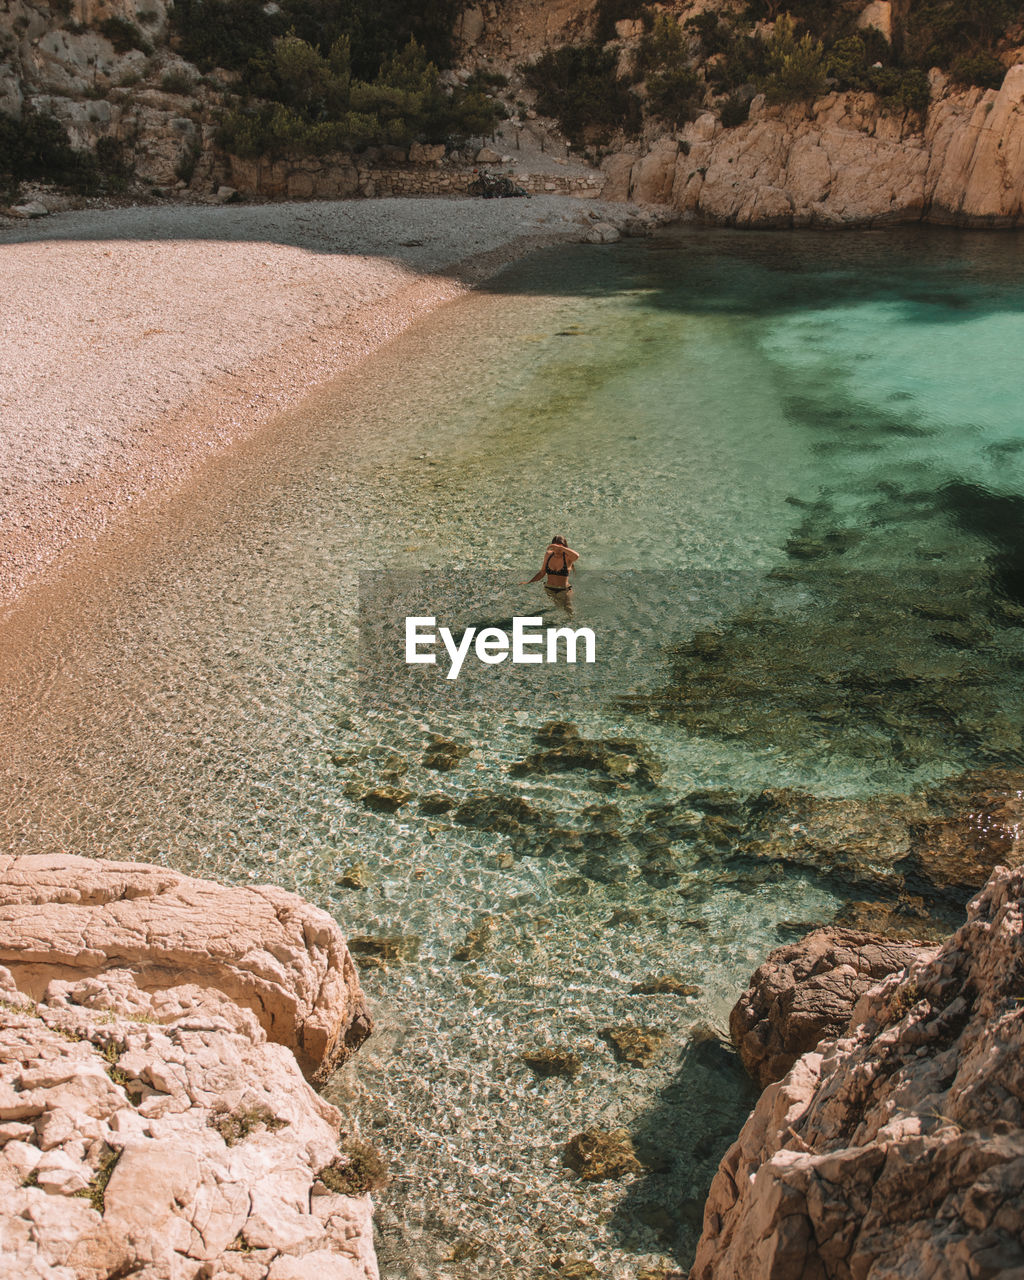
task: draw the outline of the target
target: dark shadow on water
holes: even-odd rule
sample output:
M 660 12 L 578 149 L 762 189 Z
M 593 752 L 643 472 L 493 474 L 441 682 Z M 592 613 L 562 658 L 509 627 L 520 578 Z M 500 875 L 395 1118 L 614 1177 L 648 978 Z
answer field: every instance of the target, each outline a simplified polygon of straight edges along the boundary
M 633 1124 L 631 1132 L 637 1155 L 648 1171 L 629 1190 L 610 1223 L 625 1249 L 650 1249 L 650 1240 L 642 1237 L 653 1230 L 660 1248 L 685 1269 L 691 1265 L 701 1230 L 704 1204 L 719 1161 L 734 1140 L 756 1102 L 760 1092 L 741 1065 L 738 1055 L 709 1030 L 698 1028 L 686 1049 L 678 1073 L 660 1094 L 658 1105 Z
M 1024 605 L 1024 497 L 1017 494 L 994 494 L 980 485 L 962 482 L 951 482 L 943 486 L 939 496 L 942 507 L 962 530 L 982 538 L 993 548 L 993 554 L 989 561 L 994 583 L 1001 594 L 1015 604 Z
M 650 239 L 628 240 L 613 246 L 566 244 L 538 252 L 510 266 L 479 287 L 492 294 L 599 297 L 633 292 L 643 306 L 701 315 L 766 316 L 815 309 L 824 311 L 869 302 L 890 302 L 916 323 L 958 323 L 991 313 L 1024 310 L 1024 293 L 1018 285 L 1023 231 L 985 232 L 905 225 L 880 231 L 747 231 L 689 226 L 667 228 Z M 345 202 L 314 202 L 301 206 L 249 205 L 217 207 L 158 206 L 72 213 L 74 231 L 66 225 L 65 214 L 0 230 L 0 245 L 68 241 L 195 241 L 285 245 L 325 255 L 368 255 L 416 268 L 430 260 L 431 239 L 412 238 L 382 247 L 379 232 L 345 226 Z M 462 279 L 474 251 L 468 243 L 466 261 L 436 274 Z

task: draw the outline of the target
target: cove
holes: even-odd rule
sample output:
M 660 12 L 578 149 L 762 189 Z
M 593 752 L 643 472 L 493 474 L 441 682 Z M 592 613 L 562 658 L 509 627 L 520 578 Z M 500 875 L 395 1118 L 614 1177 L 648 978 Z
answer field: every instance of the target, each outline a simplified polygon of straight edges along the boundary
M 351 937 L 379 1029 L 327 1093 L 392 1160 L 393 1180 L 376 1211 L 382 1272 L 391 1278 L 548 1274 L 556 1258 L 600 1256 L 602 1271 L 627 1278 L 690 1258 L 709 1175 L 751 1103 L 751 1090 L 722 1036 L 736 994 L 771 946 L 844 911 L 888 910 L 914 930 L 939 929 L 959 913 L 956 878 L 940 891 L 916 861 L 911 828 L 967 793 L 965 770 L 1020 774 L 1022 426 L 1017 358 L 1024 332 L 1019 237 L 912 231 L 842 236 L 679 231 L 650 241 L 534 254 L 470 297 L 436 312 L 355 373 L 298 406 L 266 436 L 212 465 L 196 490 L 141 518 L 131 541 L 112 540 L 9 620 L 2 635 L 2 832 L 12 850 L 134 857 L 225 881 L 280 883 L 332 911 Z M 374 637 L 398 602 L 466 628 L 536 613 L 561 626 L 536 589 L 518 588 L 556 532 L 582 552 L 572 627 L 592 626 L 616 656 L 607 683 L 561 669 L 465 671 L 454 697 L 440 698 L 376 665 Z M 562 1164 L 566 1142 L 585 1128 L 627 1129 L 645 1171 L 629 1179 L 586 1182 Z M 646 1067 L 621 1054 L 623 1026 L 660 1033 Z M 579 1058 L 576 1075 L 541 1075 L 523 1059 L 559 1049 Z M 679 979 L 675 995 L 636 991 L 665 976 Z

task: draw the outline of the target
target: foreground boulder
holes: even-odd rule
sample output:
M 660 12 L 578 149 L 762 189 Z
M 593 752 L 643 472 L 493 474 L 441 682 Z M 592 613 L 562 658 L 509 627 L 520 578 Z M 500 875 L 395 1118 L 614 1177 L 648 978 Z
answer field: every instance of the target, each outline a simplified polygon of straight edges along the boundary
M 0 974 L 0 1271 L 22 1280 L 107 1280 L 115 1275 L 163 1280 L 377 1280 L 368 1190 L 379 1183 L 379 1165 L 341 1131 L 342 1117 L 303 1078 L 293 1047 L 318 1070 L 311 1046 L 324 1045 L 320 1069 L 369 1022 L 349 955 L 333 920 L 290 894 L 267 888 L 230 890 L 151 867 L 77 859 L 7 858 L 0 881 L 0 943 L 15 958 Z
M 234 1003 L 253 1012 L 268 1038 L 291 1049 L 305 1073 L 322 1080 L 368 1036 L 371 1023 L 353 963 L 334 919 L 297 896 L 271 886 L 225 887 L 157 866 L 69 856 L 0 856 L 0 964 L 11 970 L 20 990 L 40 1000 L 52 980 L 71 981 L 100 976 L 113 969 L 130 969 L 139 988 L 152 992 L 186 983 L 222 993 Z
M 783 1077 L 801 1055 L 815 1048 L 821 1040 L 839 1035 L 845 1030 L 857 998 L 881 979 L 934 952 L 917 943 L 897 942 L 850 929 L 827 927 L 812 932 L 800 941 L 774 950 L 753 975 L 750 986 L 731 1011 L 730 1034 L 748 1071 L 763 1088 Z
M 1006 1276 L 1024 1272 L 1024 872 L 999 868 L 968 909 L 968 922 L 942 946 L 870 989 L 855 1005 L 847 1032 L 799 1058 L 785 1079 L 767 1088 L 713 1180 L 692 1280 L 742 1276 L 747 1280 L 847 1280 L 851 1277 Z

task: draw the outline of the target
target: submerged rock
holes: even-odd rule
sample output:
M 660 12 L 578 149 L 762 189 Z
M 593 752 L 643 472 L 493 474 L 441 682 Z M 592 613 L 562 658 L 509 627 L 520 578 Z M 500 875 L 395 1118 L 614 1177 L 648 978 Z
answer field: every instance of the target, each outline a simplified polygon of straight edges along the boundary
M 641 1172 L 643 1167 L 637 1156 L 628 1130 L 624 1128 L 605 1130 L 593 1128 L 575 1135 L 568 1141 L 563 1161 L 586 1181 L 598 1181 L 621 1178 L 633 1173 Z
M 349 949 L 353 954 L 361 957 L 361 963 L 366 967 L 381 967 L 390 962 L 401 962 L 413 959 L 417 956 L 421 939 L 416 935 L 355 935 L 349 938 Z
M 430 738 L 430 742 L 422 760 L 424 767 L 437 771 L 450 771 L 457 767 L 462 760 L 470 754 L 470 748 L 442 735 L 432 734 Z
M 475 793 L 461 804 L 454 813 L 454 820 L 459 824 L 495 832 L 509 833 L 521 831 L 525 827 L 544 823 L 546 815 L 519 796 L 506 796 L 490 793 Z
M 667 1032 L 656 1028 L 626 1024 L 618 1026 L 608 1026 L 599 1033 L 613 1047 L 616 1057 L 619 1061 L 635 1067 L 646 1068 L 658 1053 L 667 1037 Z
M 374 788 L 362 794 L 361 799 L 365 807 L 378 812 L 387 813 L 393 813 L 406 804 L 412 797 L 412 792 L 391 785 Z
M 546 740 L 554 744 L 530 754 L 510 767 L 512 776 L 566 772 L 578 770 L 600 772 L 620 780 L 632 780 L 644 786 L 655 786 L 662 776 L 662 765 L 639 741 L 624 738 L 584 739 L 570 726 L 574 731 L 559 739 L 552 736 L 551 729 L 546 735 Z
M 480 923 L 470 930 L 462 944 L 452 952 L 453 960 L 464 961 L 479 957 L 489 950 L 494 936 L 497 931 L 499 923 L 496 917 L 485 917 Z
M 669 975 L 651 977 L 641 982 L 632 985 L 630 989 L 631 994 L 655 995 L 695 996 L 699 994 L 699 987 L 685 982 L 677 977 Z
M 456 807 L 457 801 L 441 792 L 431 792 L 420 797 L 419 808 L 421 812 L 430 815 L 442 814 Z
M 851 1276 L 1011 1276 L 1024 1270 L 1024 1027 L 1021 1006 L 1024 959 L 1024 871 L 999 868 L 968 910 L 968 920 L 942 947 L 925 950 L 906 970 L 876 984 L 858 999 L 843 1035 L 800 1057 L 783 1080 L 767 1088 L 711 1184 L 692 1280 L 737 1276 L 782 1280 L 797 1275 L 839 1280 Z
M 520 1058 L 539 1077 L 554 1077 L 559 1076 L 571 1079 L 575 1078 L 582 1069 L 582 1060 L 579 1055 L 569 1049 L 551 1048 L 535 1048 L 523 1053 Z
M 774 950 L 753 975 L 750 986 L 731 1011 L 730 1032 L 746 1068 L 762 1087 L 780 1079 L 801 1055 L 813 1049 L 821 1040 L 844 1031 L 858 997 L 880 980 L 930 953 L 921 943 L 900 943 L 851 930 L 828 927 L 814 931 L 800 941 Z

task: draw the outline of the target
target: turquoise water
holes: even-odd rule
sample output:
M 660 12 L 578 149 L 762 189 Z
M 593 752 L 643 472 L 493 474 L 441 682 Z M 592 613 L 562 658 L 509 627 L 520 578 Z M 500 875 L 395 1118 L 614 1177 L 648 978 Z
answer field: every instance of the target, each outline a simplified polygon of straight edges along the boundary
M 378 1245 L 386 1278 L 550 1275 L 558 1259 L 587 1257 L 619 1280 L 689 1258 L 707 1180 L 752 1098 L 723 1040 L 731 1003 L 767 950 L 864 896 L 896 901 L 904 890 L 891 862 L 851 875 L 812 859 L 747 856 L 737 805 L 767 787 L 844 800 L 869 824 L 875 795 L 905 796 L 969 768 L 1021 769 L 1024 461 L 1019 362 L 1024 326 L 1019 237 L 913 232 L 846 235 L 676 233 L 612 248 L 579 246 L 534 255 L 476 294 L 437 312 L 358 371 L 302 404 L 253 445 L 212 464 L 193 493 L 141 517 L 132 537 L 103 544 L 0 634 L 6 700 L 0 716 L 5 846 L 157 860 L 203 876 L 284 884 L 329 909 L 350 935 L 400 937 L 401 959 L 362 970 L 379 1030 L 327 1090 L 349 1121 L 391 1156 L 394 1180 L 378 1203 Z M 451 691 L 360 651 L 360 603 L 414 599 L 455 626 L 555 611 L 537 587 L 519 589 L 558 530 L 581 552 L 574 621 L 594 628 L 604 659 L 590 672 L 502 667 L 471 673 Z M 628 739 L 652 766 L 651 777 L 613 767 L 540 773 L 517 763 L 545 749 L 536 732 L 548 720 L 569 722 L 590 740 Z M 588 1126 L 629 1129 L 648 1168 L 621 1181 L 581 1182 L 561 1161 L 567 1138 Z M 663 1031 L 662 1048 L 645 1069 L 618 1061 L 603 1031 L 626 1022 Z M 538 1078 L 520 1057 L 537 1046 L 565 1046 L 581 1059 L 576 1078 Z M 431 733 L 453 738 L 467 752 L 448 773 L 423 764 Z M 411 793 L 396 814 L 373 812 L 363 796 L 384 785 Z M 692 993 L 645 996 L 631 989 L 668 973 Z M 435 792 L 456 807 L 424 813 L 420 798 Z

